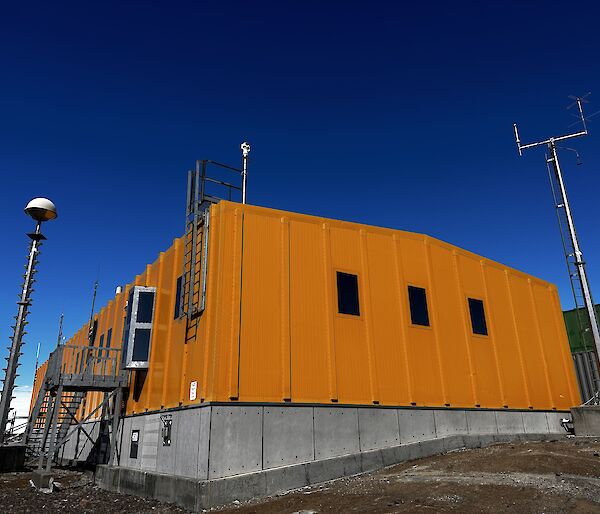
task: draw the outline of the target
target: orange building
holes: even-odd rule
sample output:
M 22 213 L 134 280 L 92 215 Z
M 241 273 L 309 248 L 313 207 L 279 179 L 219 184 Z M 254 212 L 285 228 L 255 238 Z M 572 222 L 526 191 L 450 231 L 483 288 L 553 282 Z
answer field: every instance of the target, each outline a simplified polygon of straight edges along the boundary
M 118 464 L 122 467 L 208 480 L 234 475 L 354 453 L 372 449 L 451 434 L 559 432 L 561 414 L 580 400 L 556 286 L 425 235 L 222 201 L 211 206 L 203 228 L 193 246 L 194 263 L 190 263 L 187 237 L 179 238 L 95 316 L 92 341 L 96 349 L 119 348 L 126 341 L 123 362 L 129 374 Z M 80 373 L 90 335 L 87 323 L 64 345 L 63 373 Z M 92 414 L 104 397 L 102 392 L 92 392 L 80 406 L 79 418 Z M 35 381 L 38 389 L 46 368 L 41 366 Z M 190 443 L 186 430 L 192 430 L 197 441 Z M 74 450 L 66 443 L 64 453 Z
M 173 245 L 98 313 L 95 346 L 121 347 L 127 295 L 133 285 L 157 288 L 155 314 L 148 370 L 133 370 L 127 413 L 138 413 L 210 401 L 326 403 L 541 409 L 566 409 L 580 401 L 556 286 L 425 235 L 314 217 L 222 201 L 211 208 L 206 310 L 192 322 L 176 313 L 178 279 L 182 274 L 183 239 L 176 239 Z M 87 323 L 68 342 L 84 347 L 88 341 Z M 77 352 L 71 350 L 66 356 L 69 368 L 78 365 Z M 190 386 L 196 382 L 196 400 L 190 400 Z M 94 400 L 87 402 L 87 409 L 94 409 Z

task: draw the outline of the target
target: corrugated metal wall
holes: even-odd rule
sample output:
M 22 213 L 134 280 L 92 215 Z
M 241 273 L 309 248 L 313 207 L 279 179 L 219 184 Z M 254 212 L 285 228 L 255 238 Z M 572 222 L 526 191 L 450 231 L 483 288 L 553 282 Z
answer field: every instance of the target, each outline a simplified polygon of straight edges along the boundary
M 594 344 L 593 339 L 586 342 L 582 336 L 579 324 L 577 313 L 578 312 L 574 309 L 563 312 L 568 338 L 572 353 L 580 352 L 584 352 L 592 350 Z M 600 305 L 595 305 L 597 317 L 600 318 Z M 587 313 L 584 314 L 586 321 L 587 319 Z
M 221 299 L 217 301 L 222 338 L 216 348 L 215 391 L 206 397 L 217 400 L 266 401 L 373 403 L 396 405 L 448 405 L 458 407 L 565 408 L 580 402 L 556 289 L 553 285 L 426 236 L 223 202 L 216 209 L 231 241 L 217 260 L 237 271 L 229 277 L 222 275 L 217 287 Z M 336 270 L 358 275 L 361 310 L 360 317 L 338 314 L 335 277 Z M 414 326 L 410 322 L 407 289 L 408 284 L 427 289 L 431 327 Z M 467 301 L 469 297 L 484 300 L 489 336 L 473 335 Z
M 573 352 L 572 356 L 574 361 L 576 374 L 582 400 L 585 402 L 589 401 L 594 395 L 597 389 L 597 385 L 600 381 L 600 376 L 596 360 L 596 356 L 594 351 L 583 351 L 579 352 Z
M 192 336 L 186 341 L 186 320 L 174 320 L 176 281 L 182 269 L 182 240 L 178 240 L 137 278 L 134 284 L 158 287 L 149 371 L 133 371 L 127 413 L 141 412 L 205 401 L 292 402 L 474 407 L 564 409 L 580 402 L 558 296 L 555 286 L 424 235 L 343 222 L 223 201 L 212 207 L 206 312 L 187 330 Z M 360 317 L 337 313 L 336 270 L 358 275 Z M 112 347 L 120 347 L 128 287 L 98 314 L 98 337 L 112 327 Z M 408 285 L 426 288 L 431 327 L 411 325 L 407 292 Z M 467 298 L 483 300 L 489 335 L 472 334 Z M 87 324 L 71 339 L 83 345 L 87 343 Z M 85 410 L 91 412 L 101 395 L 89 395 Z M 189 399 L 190 382 L 197 381 L 198 395 L 194 402 Z

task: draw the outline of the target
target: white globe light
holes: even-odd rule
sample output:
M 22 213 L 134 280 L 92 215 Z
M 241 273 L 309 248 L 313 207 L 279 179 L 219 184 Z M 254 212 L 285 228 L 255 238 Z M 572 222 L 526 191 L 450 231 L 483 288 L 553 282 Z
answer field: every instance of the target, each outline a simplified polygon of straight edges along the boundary
M 57 218 L 57 209 L 53 202 L 46 198 L 40 197 L 39 198 L 35 198 L 28 203 L 24 210 L 26 214 L 27 214 L 35 220 L 41 222 L 52 220 Z

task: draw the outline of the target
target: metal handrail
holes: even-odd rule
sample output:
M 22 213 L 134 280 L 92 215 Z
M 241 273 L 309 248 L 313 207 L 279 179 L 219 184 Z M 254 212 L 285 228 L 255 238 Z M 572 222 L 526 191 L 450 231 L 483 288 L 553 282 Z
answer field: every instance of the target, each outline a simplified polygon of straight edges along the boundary
M 61 374 L 74 374 L 93 375 L 116 376 L 119 374 L 119 368 L 121 353 L 121 348 L 110 348 L 82 345 L 62 345 L 63 352 L 68 351 L 73 357 L 68 363 L 62 358 Z M 78 354 L 80 358 L 74 358 Z

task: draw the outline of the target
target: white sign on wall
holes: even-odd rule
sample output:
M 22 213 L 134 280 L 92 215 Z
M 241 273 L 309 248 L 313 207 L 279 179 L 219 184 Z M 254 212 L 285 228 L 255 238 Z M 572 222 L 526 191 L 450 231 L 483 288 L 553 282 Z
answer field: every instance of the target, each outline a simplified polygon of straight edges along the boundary
M 197 396 L 197 381 L 192 381 L 190 384 L 190 388 L 189 395 L 190 401 L 192 401 L 196 400 Z

